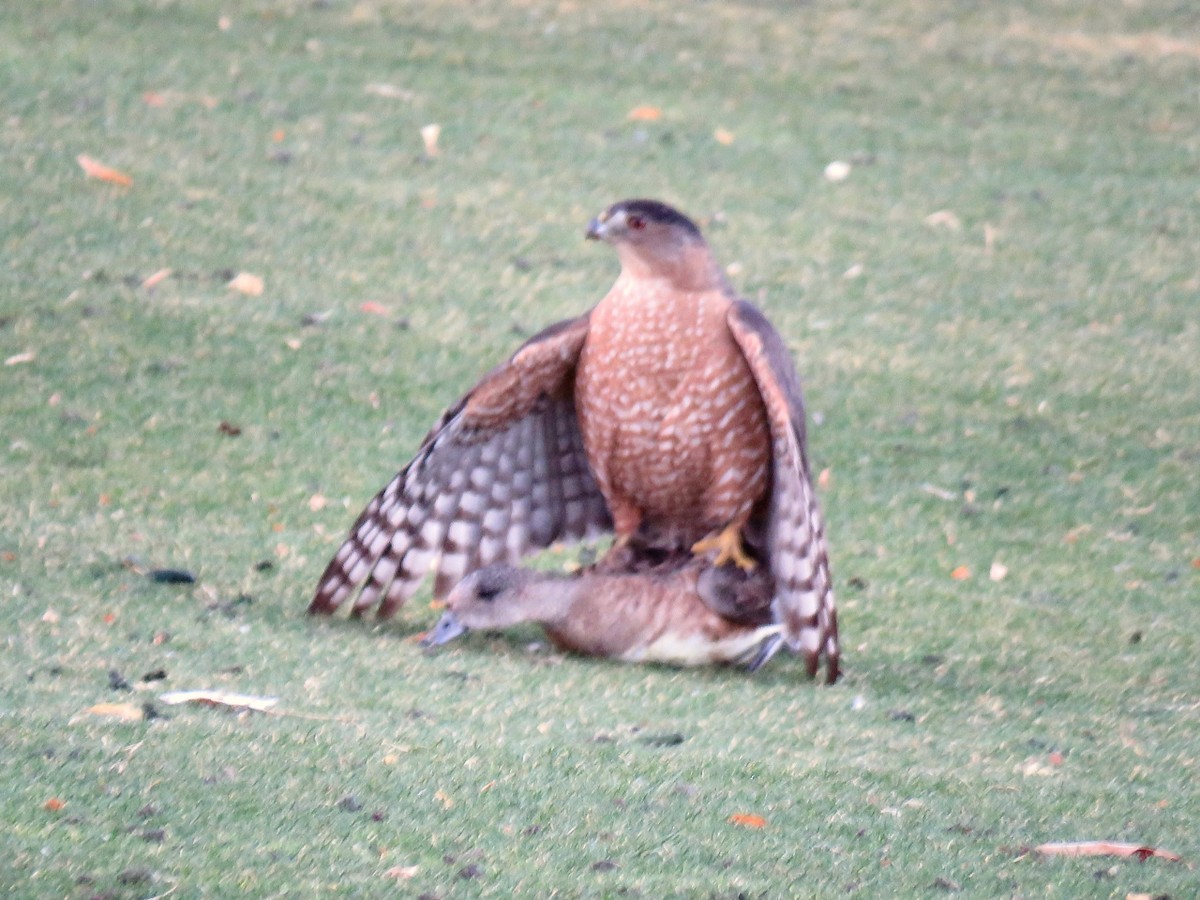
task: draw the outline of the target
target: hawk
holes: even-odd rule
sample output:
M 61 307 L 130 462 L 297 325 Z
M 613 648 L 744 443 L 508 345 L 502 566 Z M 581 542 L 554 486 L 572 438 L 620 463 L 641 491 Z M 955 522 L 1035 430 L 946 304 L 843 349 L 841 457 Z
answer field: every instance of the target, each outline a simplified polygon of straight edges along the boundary
M 614 557 L 631 546 L 641 558 L 653 547 L 668 555 L 682 548 L 748 569 L 765 565 L 774 581 L 773 614 L 789 649 L 803 654 L 810 677 L 824 655 L 829 683 L 838 675 L 837 621 L 824 530 L 807 460 L 804 408 L 799 380 L 783 340 L 759 310 L 735 293 L 694 221 L 660 201 L 639 199 L 616 202 L 590 222 L 585 236 L 614 247 L 622 269 L 609 292 L 586 314 L 546 327 L 442 414 L 410 462 L 366 506 L 320 579 L 309 613 L 330 614 L 355 593 L 350 614 L 359 616 L 378 603 L 377 616 L 389 617 L 412 595 L 428 571 L 435 570 L 434 595 L 442 599 L 464 575 L 496 562 L 512 563 L 533 550 L 614 531 Z

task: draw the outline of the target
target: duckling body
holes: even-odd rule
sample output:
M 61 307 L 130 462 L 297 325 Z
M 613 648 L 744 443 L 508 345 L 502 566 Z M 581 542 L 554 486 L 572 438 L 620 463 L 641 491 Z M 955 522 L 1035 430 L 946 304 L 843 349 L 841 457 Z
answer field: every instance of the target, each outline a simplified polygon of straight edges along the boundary
M 601 566 L 570 576 L 500 565 L 485 567 L 464 578 L 448 595 L 445 614 L 425 641 L 430 646 L 446 643 L 472 628 L 498 630 L 529 621 L 540 624 L 551 642 L 561 650 L 630 662 L 646 662 L 685 666 L 738 663 L 755 670 L 769 659 L 781 642 L 781 626 L 771 620 L 770 601 L 773 593 L 769 575 L 748 574 L 732 567 L 714 568 L 704 560 L 690 560 L 681 565 L 654 568 L 648 571 L 607 571 Z

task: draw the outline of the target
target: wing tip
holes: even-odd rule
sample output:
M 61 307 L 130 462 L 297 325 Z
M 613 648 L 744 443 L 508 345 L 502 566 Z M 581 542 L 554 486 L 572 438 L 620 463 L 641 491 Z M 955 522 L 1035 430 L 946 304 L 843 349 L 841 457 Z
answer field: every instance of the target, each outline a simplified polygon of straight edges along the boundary
M 836 611 L 829 615 L 828 623 L 823 626 L 818 615 L 808 617 L 791 614 L 786 609 L 782 617 L 786 643 L 791 651 L 803 657 L 806 673 L 809 679 L 817 679 L 823 658 L 825 662 L 824 684 L 831 685 L 836 683 L 841 674 L 840 649 L 837 634 Z
M 826 654 L 826 673 L 825 684 L 830 685 L 835 684 L 841 675 L 840 660 L 840 655 L 836 650 Z
M 328 579 L 323 579 L 319 584 L 316 592 L 307 609 L 307 614 L 312 616 L 319 615 L 331 615 L 335 613 L 344 599 L 347 592 L 347 585 L 340 583 L 331 584 Z
M 825 671 L 824 684 L 829 685 L 835 684 L 841 675 L 840 655 L 836 650 L 823 652 L 804 649 L 799 651 L 803 656 L 807 677 L 812 680 L 816 680 L 820 669 L 822 657 L 825 661 Z

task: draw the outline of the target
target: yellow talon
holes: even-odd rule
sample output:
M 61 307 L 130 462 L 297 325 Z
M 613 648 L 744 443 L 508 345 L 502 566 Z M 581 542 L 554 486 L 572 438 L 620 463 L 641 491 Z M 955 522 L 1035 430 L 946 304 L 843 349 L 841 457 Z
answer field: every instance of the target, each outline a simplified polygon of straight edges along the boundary
M 712 565 L 719 567 L 729 562 L 733 562 L 744 571 L 753 571 L 757 563 L 744 551 L 739 529 L 732 524 L 719 532 L 696 542 L 692 547 L 692 553 L 698 555 L 717 550 L 717 555 Z

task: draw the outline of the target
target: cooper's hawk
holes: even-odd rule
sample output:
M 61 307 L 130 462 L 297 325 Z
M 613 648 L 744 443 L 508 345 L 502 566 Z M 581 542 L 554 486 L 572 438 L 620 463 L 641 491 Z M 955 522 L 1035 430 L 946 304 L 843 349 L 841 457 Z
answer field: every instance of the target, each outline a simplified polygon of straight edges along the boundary
M 790 648 L 804 655 L 810 675 L 825 655 L 829 682 L 837 679 L 839 654 L 836 614 L 821 518 L 806 459 L 805 420 L 800 384 L 782 339 L 760 312 L 733 291 L 694 222 L 657 200 L 627 200 L 615 204 L 591 222 L 586 236 L 614 246 L 622 269 L 607 295 L 585 315 L 554 325 L 532 338 L 442 415 L 409 464 L 367 505 L 323 575 L 308 611 L 331 614 L 361 585 L 351 615 L 379 604 L 378 616 L 389 616 L 410 597 L 428 570 L 436 569 L 435 596 L 442 597 L 467 573 L 496 562 L 514 563 L 531 550 L 613 529 L 620 547 L 718 550 L 718 562 L 767 565 L 774 580 L 773 614 Z
M 603 565 L 571 576 L 532 571 L 498 563 L 470 573 L 450 591 L 443 616 L 422 642 L 426 646 L 438 646 L 458 637 L 470 629 L 501 629 L 525 622 L 539 623 L 557 648 L 587 655 L 610 657 L 629 662 L 657 662 L 677 665 L 742 664 L 753 672 L 771 658 L 781 642 L 781 627 L 770 610 L 773 580 L 761 567 L 748 574 L 733 566 L 713 567 L 704 559 L 673 560 L 648 571 L 607 571 Z M 736 618 L 725 616 L 732 609 Z

